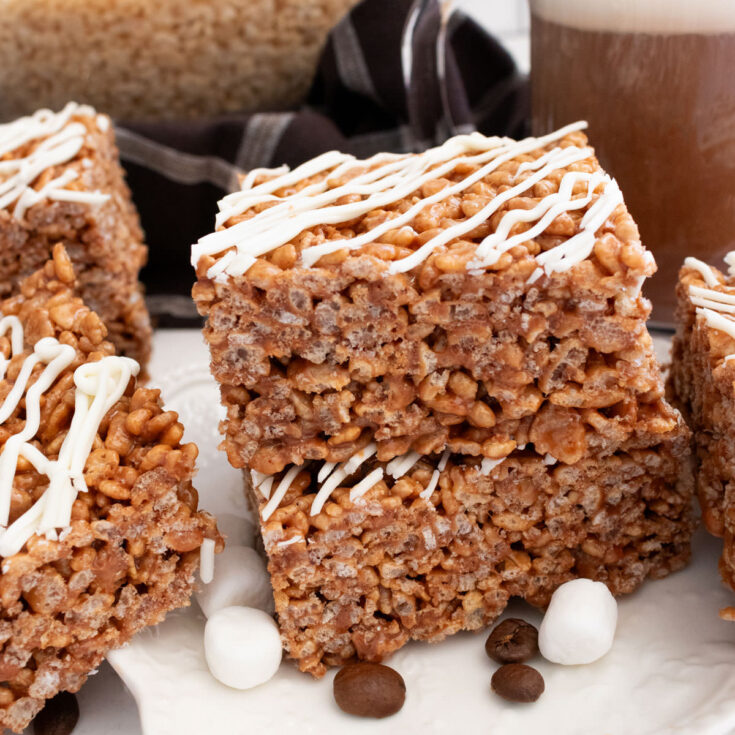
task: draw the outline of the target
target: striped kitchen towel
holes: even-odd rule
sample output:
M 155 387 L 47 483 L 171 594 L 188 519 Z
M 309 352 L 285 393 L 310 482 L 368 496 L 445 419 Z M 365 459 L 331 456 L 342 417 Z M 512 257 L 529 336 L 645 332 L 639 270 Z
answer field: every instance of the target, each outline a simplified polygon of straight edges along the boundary
M 298 164 L 328 150 L 337 149 L 363 157 L 382 151 L 409 152 L 439 144 L 452 135 L 479 129 L 483 133 L 523 137 L 528 127 L 528 83 L 504 48 L 471 18 L 437 0 L 362 0 L 330 33 L 307 102 L 298 110 L 223 116 L 194 121 L 144 123 L 122 122 L 116 125 L 119 147 L 150 248 L 149 263 L 143 274 L 152 313 L 167 322 L 184 323 L 193 316 L 189 294 L 194 275 L 186 256 L 190 244 L 213 228 L 217 199 L 237 186 L 237 175 L 254 167 Z

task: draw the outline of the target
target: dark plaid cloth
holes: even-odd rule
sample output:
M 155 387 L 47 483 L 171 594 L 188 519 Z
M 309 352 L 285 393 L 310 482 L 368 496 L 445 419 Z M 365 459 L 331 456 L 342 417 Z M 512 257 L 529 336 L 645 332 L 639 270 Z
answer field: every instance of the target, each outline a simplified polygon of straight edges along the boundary
M 122 123 L 117 126 L 118 144 L 150 248 L 149 263 L 143 274 L 151 310 L 160 317 L 185 318 L 193 314 L 189 293 L 193 279 L 188 253 L 190 244 L 212 229 L 217 199 L 237 186 L 237 175 L 256 166 L 297 165 L 327 150 L 337 149 L 363 157 L 382 151 L 409 152 L 439 144 L 452 135 L 471 131 L 520 137 L 528 133 L 528 84 L 505 49 L 473 20 L 460 11 L 449 12 L 436 0 L 363 0 L 331 31 L 307 102 L 299 111 L 231 115 L 198 121 L 142 124 Z

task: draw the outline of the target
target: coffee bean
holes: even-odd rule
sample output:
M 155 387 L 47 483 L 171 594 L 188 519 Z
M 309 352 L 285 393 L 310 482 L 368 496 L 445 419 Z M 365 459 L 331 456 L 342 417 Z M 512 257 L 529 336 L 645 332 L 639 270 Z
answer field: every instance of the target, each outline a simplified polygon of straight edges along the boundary
M 520 619 L 514 618 L 508 618 L 497 625 L 490 634 L 485 645 L 486 654 L 492 659 L 500 663 L 519 663 L 527 661 L 538 652 L 538 631 L 534 626 Z
M 45 706 L 36 716 L 33 721 L 33 731 L 35 735 L 69 735 L 75 729 L 79 716 L 79 709 L 76 696 L 68 692 L 61 692 L 46 702 Z
M 534 668 L 524 664 L 512 663 L 501 666 L 493 675 L 491 681 L 492 690 L 500 696 L 510 701 L 523 703 L 534 702 L 539 698 L 544 691 L 545 687 L 542 675 Z
M 339 707 L 346 713 L 362 717 L 383 718 L 394 714 L 402 708 L 405 698 L 405 684 L 400 674 L 388 666 L 372 663 L 362 662 L 345 665 L 336 675 L 333 686 L 334 697 Z

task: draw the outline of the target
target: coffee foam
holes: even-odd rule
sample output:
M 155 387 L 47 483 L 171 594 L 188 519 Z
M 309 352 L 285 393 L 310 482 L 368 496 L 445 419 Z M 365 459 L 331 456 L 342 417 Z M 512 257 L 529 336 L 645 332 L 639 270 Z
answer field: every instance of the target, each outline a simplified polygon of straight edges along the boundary
M 730 0 L 622 0 L 595 2 L 588 0 L 530 0 L 532 13 L 545 20 L 580 29 L 631 33 L 674 34 L 693 33 L 706 34 L 735 32 L 735 4 Z

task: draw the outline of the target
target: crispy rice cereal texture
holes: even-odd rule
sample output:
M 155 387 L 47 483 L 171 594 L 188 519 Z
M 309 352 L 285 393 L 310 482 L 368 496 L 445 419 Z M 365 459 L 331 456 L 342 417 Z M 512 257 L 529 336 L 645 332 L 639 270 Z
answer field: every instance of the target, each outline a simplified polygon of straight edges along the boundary
M 714 535 L 723 538 L 723 552 L 720 562 L 720 571 L 725 582 L 735 590 L 735 430 L 735 361 L 728 358 L 735 353 L 735 321 L 732 317 L 735 300 L 735 278 L 688 258 L 680 272 L 677 293 L 676 329 L 668 387 L 675 401 L 679 404 L 691 427 L 694 437 L 697 493 L 705 526 Z
M 89 108 L 71 103 L 56 115 L 45 111 L 0 127 L 0 165 L 23 160 L 30 161 L 38 172 L 37 177 L 21 182 L 27 187 L 20 197 L 0 196 L 0 299 L 16 291 L 20 280 L 40 268 L 50 256 L 54 244 L 62 242 L 74 264 L 79 292 L 84 300 L 103 320 L 117 352 L 134 358 L 145 368 L 150 352 L 151 328 L 138 275 L 147 258 L 141 227 L 120 165 L 111 120 Z M 38 193 L 59 177 L 69 177 L 69 181 L 35 201 L 27 199 L 30 189 Z M 0 186 L 9 184 L 9 174 L 1 171 Z M 38 154 L 43 145 L 52 149 L 45 159 Z
M 71 98 L 90 103 L 118 118 L 153 120 L 191 118 L 233 111 L 286 109 L 301 102 L 308 91 L 327 33 L 357 0 L 210 0 L 195 2 L 164 0 L 3 0 L 0 30 L 0 119 L 11 119 L 42 106 L 58 107 Z
M 191 483 L 197 449 L 193 444 L 180 445 L 183 429 L 174 412 L 164 410 L 157 390 L 137 388 L 132 380 L 124 394 L 102 420 L 83 474 L 90 492 L 80 493 L 73 505 L 71 525 L 54 541 L 35 534 L 18 553 L 2 558 L 0 584 L 0 727 L 20 732 L 43 706 L 45 700 L 62 690 L 77 691 L 109 650 L 124 643 L 138 630 L 161 621 L 168 610 L 188 604 L 203 538 L 210 537 L 221 545 L 212 516 L 197 510 L 197 494 Z M 23 353 L 12 357 L 0 386 L 0 396 L 5 399 L 34 343 L 44 337 L 54 337 L 77 352 L 73 361 L 43 395 L 40 429 L 32 442 L 47 457 L 53 460 L 70 425 L 74 404 L 74 368 L 115 353 L 100 318 L 73 294 L 73 268 L 61 246 L 55 247 L 53 260 L 21 283 L 19 293 L 1 304 L 2 315 L 17 315 L 24 329 Z M 48 480 L 21 459 L 14 479 L 10 520 L 18 518 L 45 489 Z M 23 425 L 23 402 L 0 428 L 0 447 Z M 10 339 L 0 337 L 0 352 L 10 356 Z M 38 378 L 42 365 L 35 366 L 30 383 Z
M 353 657 L 378 661 L 410 639 L 437 641 L 449 634 L 490 624 L 514 594 L 543 607 L 558 584 L 579 575 L 605 581 L 615 595 L 630 592 L 646 577 L 660 578 L 687 563 L 692 526 L 689 434 L 678 412 L 664 401 L 662 379 L 645 326 L 651 304 L 641 296 L 641 284 L 656 268 L 613 182 L 603 174 L 583 134 L 573 128 L 542 141 L 489 141 L 481 137 L 451 140 L 465 152 L 402 159 L 388 156 L 365 162 L 340 159 L 316 173 L 253 172 L 243 182 L 243 194 L 221 202 L 220 230 L 193 248 L 199 282 L 194 287 L 227 416 L 221 427 L 230 463 L 245 469 L 248 494 L 260 520 L 285 648 L 302 669 L 316 675 Z M 382 166 L 397 166 L 386 177 L 403 188 L 397 197 L 370 189 Z M 291 214 L 280 221 L 274 214 L 284 198 Z M 561 251 L 577 258 L 551 267 Z M 309 225 L 296 233 L 301 216 Z

